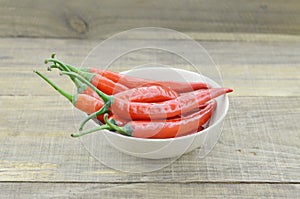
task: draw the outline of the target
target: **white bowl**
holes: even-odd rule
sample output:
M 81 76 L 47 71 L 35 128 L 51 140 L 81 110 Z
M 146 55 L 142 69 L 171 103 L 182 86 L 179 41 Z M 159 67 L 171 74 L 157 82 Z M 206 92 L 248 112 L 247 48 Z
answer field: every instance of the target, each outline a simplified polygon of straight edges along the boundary
M 105 137 L 111 146 L 124 153 L 137 157 L 151 159 L 158 159 L 178 157 L 195 149 L 201 147 L 202 151 L 202 156 L 205 156 L 213 147 L 216 143 L 221 133 L 224 119 L 227 113 L 229 106 L 228 97 L 225 95 L 216 98 L 217 103 L 217 107 L 208 125 L 208 127 L 201 131 L 196 133 L 180 137 L 165 139 L 147 139 L 130 137 L 106 130 L 104 132 Z M 156 67 L 150 67 L 148 68 L 141 68 L 123 72 L 126 74 L 134 76 L 158 80 L 189 81 L 205 81 L 213 87 L 222 87 L 212 80 L 202 75 L 192 72 L 180 69 Z

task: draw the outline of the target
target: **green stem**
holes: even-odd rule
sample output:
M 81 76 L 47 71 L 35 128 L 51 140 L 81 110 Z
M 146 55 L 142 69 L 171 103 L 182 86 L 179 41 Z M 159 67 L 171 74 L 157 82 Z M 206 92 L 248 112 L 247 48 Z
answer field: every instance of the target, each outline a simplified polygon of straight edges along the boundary
M 70 71 L 70 69 L 66 66 L 67 65 L 62 62 L 56 59 L 52 58 L 51 59 L 47 59 L 45 60 L 45 64 L 49 63 L 50 62 L 55 63 L 53 64 L 58 64 L 59 65 L 58 68 L 62 71 Z
M 71 79 L 76 86 L 77 88 L 77 93 L 79 94 L 86 90 L 88 86 L 72 76 L 70 76 Z M 65 70 L 61 70 L 61 68 L 55 64 L 52 65 L 47 68 L 50 70 L 53 68 L 58 69 L 62 71 L 63 71 Z M 69 68 L 68 71 L 69 72 L 70 72 Z
M 86 68 L 80 68 L 79 70 L 82 72 L 90 72 L 90 69 L 85 67 Z
M 98 127 L 85 131 L 77 132 L 70 135 L 75 138 L 78 137 L 88 134 L 98 131 L 103 130 L 112 130 L 109 125 L 105 124 L 103 125 L 102 125 Z
M 105 113 L 108 112 L 108 109 L 110 105 L 110 103 L 106 103 L 101 109 L 96 112 L 95 112 L 91 114 L 83 120 L 81 124 L 80 125 L 79 130 L 81 131 L 86 123 L 91 119 L 97 117 L 97 116 Z
M 91 82 L 93 78 L 96 75 L 85 71 L 83 71 L 73 66 L 66 64 L 63 63 L 57 60 L 55 61 L 59 62 L 69 69 L 69 72 L 71 72 L 71 71 L 76 73 L 80 75 L 86 79 L 87 80 Z
M 35 70 L 34 72 L 43 79 L 49 84 L 56 90 L 65 97 L 66 97 L 72 104 L 74 100 L 73 100 L 74 98 L 72 94 L 71 96 L 71 94 L 64 91 L 60 88 L 54 83 L 49 79 L 43 75 L 39 72 Z
M 67 64 L 65 65 L 72 71 L 77 73 L 81 73 L 82 71 L 77 68 Z
M 104 116 L 104 120 L 107 125 L 111 127 L 111 129 L 112 129 L 120 133 L 121 134 L 128 136 L 131 136 L 131 132 L 130 129 L 128 129 L 125 125 L 124 127 L 120 127 L 108 120 L 108 114 L 105 114 Z
M 74 67 L 70 65 L 66 65 L 71 71 L 76 73 L 80 75 L 90 82 L 91 82 L 94 77 L 96 74 L 83 71 Z
M 51 59 L 45 60 L 46 65 L 49 62 L 53 62 L 54 64 L 48 67 L 48 70 L 52 70 L 50 69 L 54 68 L 58 69 L 62 71 L 66 71 L 70 72 L 70 70 L 67 65 L 53 58 L 55 58 L 56 54 L 53 53 L 51 56 Z M 82 85 L 84 84 L 79 84 L 82 82 L 80 82 L 76 79 L 75 78 L 70 76 L 70 79 L 73 81 L 77 88 L 78 92 L 79 93 L 80 93 L 84 90 L 87 88 Z M 57 61 L 54 61 L 55 60 Z
M 49 67 L 50 68 L 57 68 L 61 70 L 62 71 L 73 72 L 78 74 L 83 77 L 90 82 L 91 82 L 95 75 L 95 74 L 88 73 L 80 70 L 75 67 L 72 66 L 64 63 L 56 59 L 54 59 L 55 54 L 54 53 L 51 59 L 49 59 L 45 60 L 45 63 L 51 62 L 55 64 Z M 85 88 L 87 87 L 83 88 L 83 87 L 81 84 L 80 86 L 78 80 L 76 83 L 74 76 L 70 76 L 70 77 L 80 91 L 87 89 Z M 59 66 L 56 65 L 58 64 Z M 79 88 L 80 87 L 82 88 Z
M 51 71 L 53 68 L 56 69 L 62 70 L 61 67 L 57 66 L 59 65 L 54 64 L 48 67 L 48 71 Z
M 70 70 L 79 74 L 84 73 L 90 73 L 89 70 L 90 72 L 89 68 L 83 67 L 85 68 L 78 68 L 71 65 L 66 64 L 66 65 Z
M 93 85 L 87 80 L 78 74 L 73 72 L 69 72 L 63 71 L 60 73 L 63 74 L 75 77 L 88 86 L 100 96 L 104 102 L 105 103 L 109 102 L 112 103 L 113 97 L 106 94 L 102 92 L 97 88 Z

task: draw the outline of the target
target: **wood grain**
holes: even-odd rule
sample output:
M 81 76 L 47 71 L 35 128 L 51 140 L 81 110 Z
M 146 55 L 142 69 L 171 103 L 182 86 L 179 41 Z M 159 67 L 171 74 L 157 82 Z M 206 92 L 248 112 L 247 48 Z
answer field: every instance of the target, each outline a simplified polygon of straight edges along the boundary
M 42 61 L 55 51 L 60 59 L 74 65 L 79 65 L 90 51 L 100 41 L 92 40 L 12 38 L 0 38 L 0 198 L 100 198 L 242 198 L 297 198 L 300 193 L 300 139 L 299 135 L 300 103 L 299 86 L 300 51 L 299 36 L 294 35 L 292 40 L 274 41 L 276 37 L 264 40 L 273 42 L 201 42 L 217 64 L 226 86 L 235 88 L 235 92 L 230 95 L 230 108 L 225 123 L 223 133 L 213 151 L 205 159 L 199 158 L 200 148 L 185 155 L 166 167 L 150 173 L 128 173 L 111 169 L 109 164 L 97 161 L 85 149 L 81 142 L 70 137 L 70 133 L 77 130 L 80 117 L 70 103 L 33 74 L 32 69 L 39 69 L 69 92 L 75 91 L 67 77 L 60 77 L 57 72 L 46 72 Z M 151 56 L 166 64 L 173 64 L 175 59 L 174 55 L 156 53 L 147 51 L 140 51 L 114 64 L 131 65 L 135 66 L 151 60 Z M 122 166 L 147 166 L 148 161 L 136 161 L 107 147 L 103 157 L 109 157 L 112 164 Z M 175 67 L 193 70 L 193 68 L 178 60 Z M 178 41 L 176 38 L 165 41 L 165 46 L 175 46 Z M 106 55 L 111 55 L 115 50 L 113 46 L 107 49 Z M 118 42 L 137 42 L 139 38 L 128 38 L 128 40 Z M 194 48 L 188 52 L 195 56 L 200 56 L 194 52 Z M 118 72 L 129 68 L 115 67 Z M 31 4 L 19 4 L 25 8 L 33 5 Z M 94 60 L 101 62 L 97 57 L 90 57 Z M 4 3 L 11 6 L 14 1 Z M 0 31 L 5 23 L 0 23 Z M 84 38 L 90 32 L 82 34 Z M 73 22 L 81 27 L 80 22 Z M 47 35 L 53 30 L 46 30 Z M 77 32 L 83 31 L 78 27 Z M 60 29 L 57 34 L 62 34 Z
M 300 43 L 280 42 L 263 43 L 249 42 L 199 42 L 207 50 L 215 62 L 218 69 L 222 76 L 225 86 L 234 88 L 235 92 L 231 95 L 242 96 L 300 96 L 300 76 Z M 59 59 L 76 66 L 80 66 L 86 56 L 99 42 L 95 41 L 71 40 L 47 39 L 0 39 L 0 71 L 0 95 L 42 95 L 55 94 L 55 92 L 35 75 L 31 70 L 38 69 L 50 77 L 65 89 L 71 92 L 73 87 L 69 80 L 64 77 L 59 77 L 58 72 L 46 73 L 46 67 L 43 62 L 45 58 L 48 58 L 52 52 L 56 52 Z M 196 70 L 184 61 L 178 60 L 178 56 L 156 51 L 148 51 L 143 50 L 130 54 L 120 61 L 115 63 L 115 69 L 120 71 L 129 69 L 132 67 L 155 61 L 156 62 L 175 67 L 191 70 Z M 103 67 L 104 63 L 99 56 L 90 56 L 88 59 L 93 61 L 97 67 Z M 214 72 L 216 75 L 218 71 L 213 70 L 202 63 L 198 63 L 203 74 Z M 117 50 L 112 46 L 107 48 L 103 57 L 108 57 Z M 164 41 L 164 46 L 176 46 L 176 41 Z M 208 55 L 196 55 L 193 49 L 188 49 L 191 56 L 201 56 L 207 59 Z M 123 68 L 117 67 L 117 64 L 123 65 Z M 139 42 L 134 39 L 129 42 Z
M 74 113 L 70 103 L 56 96 L 0 96 L 0 158 L 0 181 L 7 181 L 86 182 L 171 182 L 189 183 L 194 182 L 299 182 L 300 176 L 300 147 L 299 126 L 300 112 L 299 105 L 300 97 L 230 97 L 231 107 L 226 120 L 222 137 L 210 155 L 204 159 L 199 158 L 199 149 L 184 156 L 162 170 L 149 173 L 124 173 L 113 170 L 91 157 L 78 140 L 70 137 L 70 133 L 76 131 L 80 120 Z M 130 164 L 134 161 L 141 166 L 146 166 L 152 162 L 135 160 L 117 153 L 112 148 L 103 147 L 103 157 L 104 162 L 110 156 L 115 155 L 110 159 L 108 167 L 115 164 L 120 166 Z
M 298 0 L 271 0 L 259 1 L 233 0 L 221 2 L 216 0 L 200 0 L 176 1 L 162 0 L 147 1 L 141 0 L 137 1 L 127 0 L 123 1 L 115 0 L 109 0 L 101 1 L 94 0 L 70 2 L 57 0 L 51 1 L 39 1 L 25 0 L 21 2 L 14 0 L 0 0 L 0 37 L 41 37 L 64 38 L 86 38 L 90 39 L 99 38 L 103 39 L 113 34 L 133 28 L 150 26 L 170 28 L 190 34 L 196 39 L 209 40 L 244 40 L 248 41 L 259 40 L 276 40 L 280 39 L 287 40 L 294 40 L 293 35 L 299 35 L 300 31 L 300 5 Z M 246 33 L 255 33 L 254 35 Z
M 196 183 L 188 184 L 153 183 L 148 183 L 112 184 L 108 183 L 104 184 L 96 183 L 87 183 L 83 184 L 77 183 L 1 183 L 0 192 L 3 198 L 17 198 L 21 195 L 24 198 L 100 198 L 149 198 L 149 199 L 156 198 L 224 198 L 225 195 L 228 198 L 297 198 L 300 193 L 300 186 L 296 184 L 285 184 L 281 185 L 277 184 L 213 184 L 215 183 L 201 184 Z M 15 190 L 19 190 L 16 193 Z

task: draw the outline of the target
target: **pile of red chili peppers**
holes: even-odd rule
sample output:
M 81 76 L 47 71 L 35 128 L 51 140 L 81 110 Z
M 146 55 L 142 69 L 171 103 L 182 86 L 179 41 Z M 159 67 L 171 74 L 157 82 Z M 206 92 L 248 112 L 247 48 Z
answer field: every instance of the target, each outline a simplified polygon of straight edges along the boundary
M 69 76 L 77 88 L 77 93 L 74 95 L 67 93 L 38 71 L 33 71 L 48 83 L 61 94 L 67 98 L 76 108 L 88 114 L 87 118 L 80 124 L 79 131 L 70 136 L 77 137 L 94 132 L 105 129 L 117 132 L 124 135 L 141 138 L 171 138 L 191 134 L 203 130 L 205 125 L 211 118 L 216 108 L 217 104 L 214 98 L 233 91 L 232 89 L 226 88 L 212 88 L 207 83 L 199 82 L 157 81 L 124 75 L 116 72 L 94 68 L 77 68 L 56 59 L 54 53 L 49 59 L 45 60 L 46 64 L 50 63 L 48 70 L 56 69 L 60 70 L 60 74 Z M 83 130 L 84 125 L 91 119 L 98 120 L 102 125 L 93 129 Z

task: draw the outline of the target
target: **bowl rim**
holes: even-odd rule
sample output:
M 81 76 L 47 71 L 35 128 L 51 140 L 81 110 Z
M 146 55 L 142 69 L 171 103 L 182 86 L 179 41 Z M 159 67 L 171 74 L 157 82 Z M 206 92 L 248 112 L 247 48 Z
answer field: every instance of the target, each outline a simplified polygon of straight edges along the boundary
M 190 134 L 177 137 L 169 138 L 142 138 L 132 137 L 120 134 L 113 131 L 107 130 L 101 130 L 114 136 L 118 136 L 118 137 L 127 139 L 135 141 L 150 142 L 166 142 L 182 140 L 197 136 L 203 134 L 208 131 L 215 126 L 217 126 L 221 121 L 222 123 L 227 114 L 229 109 L 229 100 L 227 94 L 223 95 L 225 99 L 224 98 L 225 109 L 222 115 L 213 124 L 202 130 L 195 133 Z M 207 79 L 217 85 L 219 87 L 212 87 L 215 88 L 221 87 L 221 86 L 213 80 L 201 74 L 200 74 L 190 71 L 182 69 L 174 68 L 167 68 L 170 69 L 175 70 L 180 72 L 181 71 L 187 73 L 199 75 L 202 78 L 206 80 Z M 121 71 L 123 75 L 132 70 Z M 157 67 L 147 67 L 147 69 L 152 68 L 157 68 L 161 69 L 163 68 Z M 95 121 L 91 120 L 96 124 L 97 125 Z M 145 68 L 140 68 L 141 70 Z

